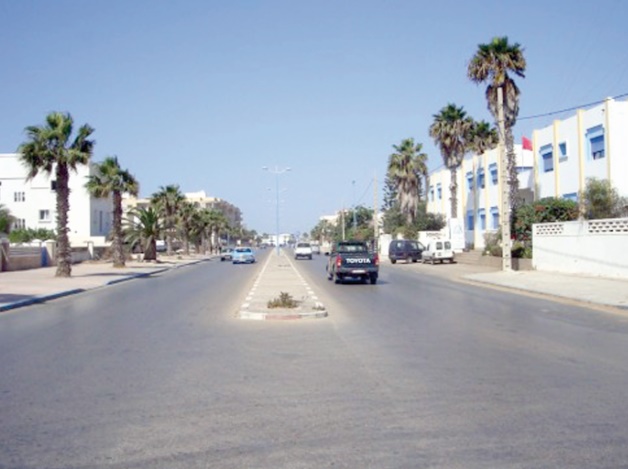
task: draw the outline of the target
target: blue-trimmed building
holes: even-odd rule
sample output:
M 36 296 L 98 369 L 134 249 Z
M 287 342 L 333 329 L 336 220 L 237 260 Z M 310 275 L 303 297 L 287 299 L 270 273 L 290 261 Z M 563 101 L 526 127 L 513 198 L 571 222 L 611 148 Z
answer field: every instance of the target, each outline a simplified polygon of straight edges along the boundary
M 525 149 L 519 144 L 515 145 L 521 199 L 527 202 L 546 197 L 561 197 L 578 201 L 578 195 L 584 188 L 588 177 L 610 180 L 613 186 L 623 195 L 628 195 L 628 101 L 616 101 L 608 98 L 601 104 L 585 110 L 580 110 L 573 116 L 563 120 L 556 120 L 549 126 L 532 132 L 532 149 Z M 463 221 L 466 245 L 478 249 L 485 247 L 484 234 L 498 230 L 500 221 L 500 198 L 502 193 L 498 178 L 500 161 L 498 148 L 479 155 L 469 155 L 458 170 L 458 209 L 457 218 Z M 430 174 L 427 195 L 429 211 L 443 214 L 450 219 L 450 170 L 443 168 Z

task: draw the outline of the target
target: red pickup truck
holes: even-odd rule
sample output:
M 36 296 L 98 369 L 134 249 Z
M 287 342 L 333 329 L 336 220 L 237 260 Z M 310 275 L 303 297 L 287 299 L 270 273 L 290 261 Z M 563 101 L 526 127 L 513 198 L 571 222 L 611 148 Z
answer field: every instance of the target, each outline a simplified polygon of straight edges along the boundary
M 326 269 L 328 280 L 335 280 L 335 283 L 343 283 L 345 279 L 356 278 L 360 280 L 364 283 L 369 280 L 372 285 L 377 283 L 379 267 L 379 255 L 370 251 L 367 244 L 362 241 L 342 241 L 336 243 L 332 249 Z

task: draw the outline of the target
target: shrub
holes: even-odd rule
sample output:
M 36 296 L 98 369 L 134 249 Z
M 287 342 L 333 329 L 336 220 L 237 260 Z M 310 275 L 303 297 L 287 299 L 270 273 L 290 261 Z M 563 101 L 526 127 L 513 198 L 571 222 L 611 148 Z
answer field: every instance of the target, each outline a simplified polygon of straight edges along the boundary
M 290 294 L 286 292 L 281 292 L 279 297 L 268 301 L 267 306 L 269 309 L 280 308 L 290 308 L 290 309 L 298 307 L 298 301 L 294 300 Z
M 27 228 L 19 229 L 12 230 L 9 234 L 9 241 L 12 243 L 26 243 L 30 242 L 35 239 L 42 240 L 55 239 L 56 235 L 54 231 L 46 229 L 41 228 L 37 229 Z
M 517 209 L 514 219 L 513 235 L 516 240 L 526 243 L 531 243 L 532 239 L 532 225 L 536 223 L 559 222 L 577 220 L 579 212 L 578 205 L 575 201 L 566 199 L 550 197 L 542 199 L 529 204 L 524 204 Z

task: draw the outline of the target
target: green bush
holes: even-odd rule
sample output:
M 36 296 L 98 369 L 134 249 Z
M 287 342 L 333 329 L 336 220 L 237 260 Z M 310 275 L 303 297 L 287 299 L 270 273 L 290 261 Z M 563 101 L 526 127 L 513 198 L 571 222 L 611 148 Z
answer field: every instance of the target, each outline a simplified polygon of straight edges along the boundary
M 513 233 L 515 240 L 525 243 L 531 243 L 532 239 L 532 224 L 537 223 L 560 222 L 578 220 L 579 211 L 578 204 L 574 201 L 566 199 L 552 197 L 541 199 L 529 204 L 524 204 L 517 209 L 514 219 Z
M 298 307 L 298 301 L 294 300 L 290 294 L 286 292 L 281 292 L 279 297 L 268 301 L 267 306 L 269 309 L 280 308 L 288 308 L 290 309 Z
M 22 229 L 16 229 L 9 233 L 9 241 L 12 243 L 26 243 L 30 242 L 35 239 L 43 241 L 51 239 L 56 239 L 55 231 L 41 228 L 37 229 L 27 228 Z

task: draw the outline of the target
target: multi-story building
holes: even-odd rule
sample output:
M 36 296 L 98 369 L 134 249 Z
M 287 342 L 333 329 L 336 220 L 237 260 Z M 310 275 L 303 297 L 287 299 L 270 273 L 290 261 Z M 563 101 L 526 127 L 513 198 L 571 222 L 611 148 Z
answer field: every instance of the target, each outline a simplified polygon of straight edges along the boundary
M 14 228 L 42 228 L 56 230 L 56 182 L 53 174 L 49 176 L 42 172 L 32 179 L 27 180 L 28 170 L 21 162 L 18 153 L 0 154 L 0 203 L 8 208 L 15 219 Z M 94 163 L 88 165 L 79 165 L 76 172 L 71 170 L 69 180 L 70 195 L 69 199 L 70 209 L 68 216 L 69 239 L 72 246 L 84 246 L 88 240 L 98 244 L 104 244 L 112 225 L 112 198 L 95 198 L 84 188 L 88 178 L 94 171 Z
M 185 199 L 196 207 L 202 209 L 206 209 L 217 210 L 223 213 L 232 227 L 239 227 L 242 223 L 242 214 L 239 208 L 228 202 L 219 198 L 207 196 L 206 191 L 198 191 L 196 192 L 184 193 Z M 136 207 L 148 207 L 150 204 L 150 198 L 123 197 L 123 212 L 127 213 L 132 209 Z
M 608 179 L 621 194 L 628 195 L 628 101 L 615 101 L 608 98 L 604 103 L 585 110 L 580 110 L 573 116 L 562 121 L 557 120 L 550 126 L 534 131 L 530 146 L 515 145 L 520 199 L 527 202 L 546 197 L 562 197 L 578 201 L 578 193 L 584 189 L 587 178 Z M 500 168 L 499 149 L 493 149 L 481 155 L 468 155 L 457 172 L 458 194 L 458 211 L 455 218 L 462 221 L 466 245 L 481 248 L 485 246 L 484 233 L 495 232 L 499 227 L 502 190 L 498 176 Z M 443 168 L 430 174 L 427 192 L 428 211 L 443 214 L 449 219 L 453 218 L 450 212 L 450 170 Z

